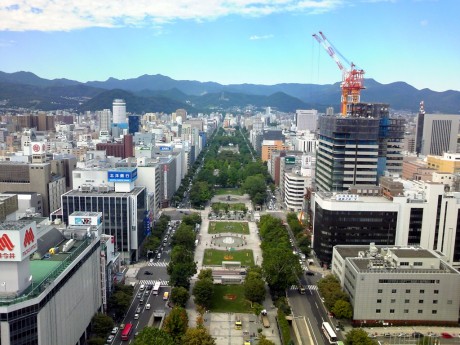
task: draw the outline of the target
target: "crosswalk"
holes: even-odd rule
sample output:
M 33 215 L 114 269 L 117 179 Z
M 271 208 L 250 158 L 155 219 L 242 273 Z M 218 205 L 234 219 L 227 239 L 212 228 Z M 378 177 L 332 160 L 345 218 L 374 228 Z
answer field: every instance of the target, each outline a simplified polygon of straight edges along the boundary
M 148 266 L 152 267 L 150 266 L 159 267 L 167 267 L 169 263 L 167 262 L 161 261 L 163 262 L 150 262 L 149 261 Z
M 306 285 L 306 288 L 312 291 L 314 291 L 318 290 L 318 287 L 315 285 Z M 296 285 L 292 285 L 290 288 L 290 290 L 297 290 L 298 288 L 298 286 Z
M 167 280 L 141 280 L 140 279 L 139 284 L 149 285 L 153 285 L 157 282 L 160 282 L 161 286 L 169 286 L 169 281 Z

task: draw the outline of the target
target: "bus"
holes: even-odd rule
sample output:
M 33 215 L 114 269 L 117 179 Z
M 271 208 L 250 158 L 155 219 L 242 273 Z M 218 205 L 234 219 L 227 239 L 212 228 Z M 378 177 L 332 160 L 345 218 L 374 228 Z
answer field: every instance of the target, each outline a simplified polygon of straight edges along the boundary
M 330 344 L 336 344 L 337 342 L 337 337 L 331 325 L 327 322 L 323 322 L 322 325 L 322 330 L 324 334 L 328 340 Z
M 129 340 L 130 336 L 132 332 L 133 326 L 131 323 L 127 323 L 123 329 L 121 335 L 121 340 Z
M 153 289 L 153 295 L 158 295 L 159 293 L 161 283 L 159 282 L 155 282 Z

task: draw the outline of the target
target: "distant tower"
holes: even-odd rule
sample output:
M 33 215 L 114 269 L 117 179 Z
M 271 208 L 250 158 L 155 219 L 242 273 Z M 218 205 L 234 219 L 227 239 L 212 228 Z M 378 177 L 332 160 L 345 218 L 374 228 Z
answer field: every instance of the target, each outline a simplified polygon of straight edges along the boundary
M 420 109 L 417 117 L 416 128 L 416 132 L 415 153 L 420 154 L 422 150 L 423 131 L 425 112 L 424 105 L 424 101 L 420 101 Z
M 126 104 L 124 100 L 122 99 L 115 99 L 113 102 L 113 123 L 115 124 L 128 123 L 126 113 Z
M 331 105 L 330 107 L 327 107 L 326 111 L 326 115 L 329 116 L 335 115 L 334 114 L 334 109 Z

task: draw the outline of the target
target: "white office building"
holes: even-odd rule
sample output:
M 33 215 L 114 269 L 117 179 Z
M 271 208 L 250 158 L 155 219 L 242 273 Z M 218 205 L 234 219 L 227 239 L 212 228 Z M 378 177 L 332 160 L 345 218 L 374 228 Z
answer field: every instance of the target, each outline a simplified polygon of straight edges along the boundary
M 113 123 L 116 124 L 127 124 L 128 122 L 126 112 L 126 104 L 124 100 L 122 99 L 115 99 L 113 102 Z

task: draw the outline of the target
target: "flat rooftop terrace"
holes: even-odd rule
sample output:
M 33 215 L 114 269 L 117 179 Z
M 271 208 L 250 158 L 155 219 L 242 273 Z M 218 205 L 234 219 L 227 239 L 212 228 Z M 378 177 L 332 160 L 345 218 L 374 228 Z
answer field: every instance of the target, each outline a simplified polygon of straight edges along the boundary
M 69 266 L 74 262 L 83 251 L 93 243 L 94 239 L 92 238 L 85 238 L 84 240 L 76 241 L 73 247 L 67 252 L 62 252 L 52 255 L 53 254 L 46 255 L 39 259 L 30 260 L 30 271 L 32 278 L 32 284 L 19 295 L 12 297 L 4 297 L 0 296 L 0 306 L 11 305 L 15 304 L 37 297 Z

